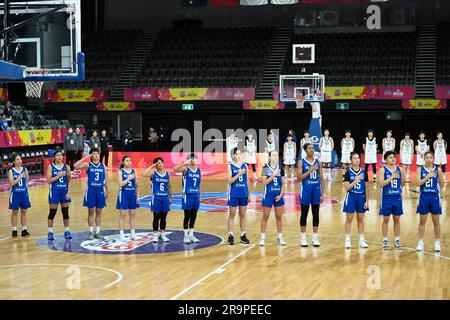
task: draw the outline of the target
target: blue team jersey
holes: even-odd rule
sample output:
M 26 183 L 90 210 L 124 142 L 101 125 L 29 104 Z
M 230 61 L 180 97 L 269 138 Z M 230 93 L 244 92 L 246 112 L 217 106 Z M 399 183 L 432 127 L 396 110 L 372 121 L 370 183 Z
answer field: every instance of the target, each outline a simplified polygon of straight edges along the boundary
M 68 180 L 67 175 L 62 177 L 52 183 L 51 186 L 52 191 L 61 190 L 66 190 L 68 187 Z M 61 164 L 63 165 L 59 168 L 53 163 L 51 164 L 52 172 L 52 177 L 54 177 L 65 171 L 67 172 L 67 165 L 65 164 Z
M 382 194 L 385 195 L 398 195 L 402 193 L 401 176 L 401 171 L 399 167 L 397 165 L 395 170 L 394 171 L 390 171 L 390 169 L 386 166 L 384 166 L 384 178 L 385 180 L 390 178 L 395 171 L 399 172 L 398 178 L 394 179 L 387 185 L 382 188 Z
M 366 189 L 365 182 L 367 181 L 366 176 L 365 170 L 361 168 L 358 172 L 355 172 L 351 167 L 347 172 L 345 177 L 345 181 L 348 181 L 349 183 L 353 183 L 357 177 L 358 175 L 362 175 L 363 179 L 359 180 L 350 191 L 347 192 L 361 194 L 365 194 Z M 347 175 L 348 172 L 348 177 Z
M 167 171 L 162 175 L 161 175 L 156 171 L 155 170 L 152 179 L 153 195 L 158 196 L 169 196 L 169 175 Z
M 23 193 L 28 192 L 28 188 L 26 178 L 26 176 L 23 177 L 23 178 L 18 181 L 18 183 L 13 186 L 12 185 L 11 192 L 16 193 Z M 22 166 L 22 170 L 19 172 L 14 168 L 11 169 L 14 181 L 15 180 L 20 176 L 20 174 L 28 172 L 27 171 L 27 169 L 23 167 Z
M 263 168 L 262 175 L 268 177 L 266 178 L 270 178 L 274 173 L 277 169 L 281 172 L 279 176 L 275 176 L 271 182 L 265 186 L 264 187 L 264 195 L 269 194 L 274 194 L 279 195 L 281 191 L 282 187 L 282 177 L 284 176 L 284 172 L 282 168 L 279 166 L 275 168 L 273 168 L 268 164 L 266 164 Z
M 188 194 L 199 194 L 200 190 L 201 178 L 201 172 L 199 168 L 196 168 L 196 171 L 194 171 L 189 167 L 187 167 L 186 170 L 185 174 L 183 176 L 182 183 L 182 187 L 183 193 Z
M 435 165 L 432 170 L 433 171 L 435 172 L 436 176 L 427 180 L 425 183 L 420 186 L 420 192 L 423 193 L 440 193 L 440 187 L 438 183 L 438 169 Z M 428 171 L 425 167 L 426 166 L 421 166 L 421 179 L 423 179 L 432 171 Z
M 231 177 L 233 177 L 237 175 L 240 169 L 244 169 L 245 173 L 238 178 L 235 182 L 230 185 L 229 194 L 231 198 L 247 198 L 248 196 L 247 175 L 247 168 L 246 166 L 243 162 L 240 167 L 236 166 L 234 163 L 230 163 L 231 173 Z
M 314 165 L 318 168 L 316 170 L 311 172 L 308 177 L 301 181 L 303 186 L 307 186 L 311 185 L 311 186 L 315 185 L 319 185 L 320 187 L 319 161 L 315 158 L 313 163 L 308 162 L 305 157 L 303 160 L 302 158 L 302 172 L 305 173 Z
M 88 177 L 87 183 L 89 188 L 103 188 L 105 184 L 106 171 L 105 167 L 103 163 L 99 163 L 96 165 L 90 161 L 89 166 L 87 172 L 87 179 Z
M 131 179 L 133 180 L 127 181 L 129 182 L 120 188 L 124 191 L 135 191 L 136 189 L 136 178 Z M 132 169 L 128 172 L 123 168 L 121 168 L 122 176 L 122 181 L 126 180 L 129 176 L 134 174 L 135 176 L 135 171 L 136 170 Z

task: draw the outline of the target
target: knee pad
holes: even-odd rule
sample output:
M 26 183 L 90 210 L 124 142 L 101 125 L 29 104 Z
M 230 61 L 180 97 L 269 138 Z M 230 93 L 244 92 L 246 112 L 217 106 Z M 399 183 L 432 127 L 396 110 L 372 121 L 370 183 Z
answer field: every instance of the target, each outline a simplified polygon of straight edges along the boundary
M 49 220 L 54 220 L 55 216 L 57 212 L 57 209 L 50 209 L 48 217 Z
M 61 209 L 63 217 L 64 221 L 65 220 L 69 219 L 69 208 L 67 207 L 62 207 Z

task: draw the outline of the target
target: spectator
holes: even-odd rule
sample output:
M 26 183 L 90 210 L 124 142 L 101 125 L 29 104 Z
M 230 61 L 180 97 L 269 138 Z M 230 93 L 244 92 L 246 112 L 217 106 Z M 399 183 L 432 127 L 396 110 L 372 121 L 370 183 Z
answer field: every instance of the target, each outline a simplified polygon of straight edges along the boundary
M 89 145 L 91 149 L 99 149 L 100 151 L 100 139 L 96 130 L 94 130 L 91 137 L 89 141 Z
M 66 164 L 70 166 L 72 173 L 74 169 L 74 164 L 76 159 L 77 145 L 77 137 L 72 128 L 68 128 L 68 132 L 64 138 L 64 148 L 66 155 Z
M 83 136 L 79 127 L 78 126 L 75 130 L 75 132 L 77 139 L 76 138 L 77 150 L 76 157 L 77 161 L 81 159 L 84 151 L 84 140 Z
M 159 149 L 159 138 L 156 131 L 155 132 L 154 128 L 150 127 L 149 129 L 148 140 L 150 144 L 150 150 L 151 152 L 158 151 Z
M 115 139 L 116 141 L 116 136 L 115 136 L 113 127 L 110 127 L 108 131 L 108 135 L 110 143 L 112 143 Z
M 126 151 L 130 151 L 132 150 L 133 142 L 133 136 L 128 129 L 124 133 L 121 138 L 123 142 L 125 152 Z
M 100 141 L 100 162 L 103 162 L 103 159 L 105 159 L 104 163 L 106 167 L 108 167 L 109 153 L 109 146 L 110 142 L 109 140 L 109 136 L 107 136 L 106 130 L 102 130 L 101 132 Z

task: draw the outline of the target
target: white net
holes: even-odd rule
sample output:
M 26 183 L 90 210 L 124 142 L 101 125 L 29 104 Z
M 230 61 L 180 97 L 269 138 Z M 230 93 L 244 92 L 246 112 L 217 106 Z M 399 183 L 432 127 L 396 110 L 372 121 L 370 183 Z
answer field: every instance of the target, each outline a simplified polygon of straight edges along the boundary
M 42 89 L 44 82 L 42 81 L 27 81 L 25 82 L 26 92 L 26 97 L 31 98 L 39 98 L 41 97 Z

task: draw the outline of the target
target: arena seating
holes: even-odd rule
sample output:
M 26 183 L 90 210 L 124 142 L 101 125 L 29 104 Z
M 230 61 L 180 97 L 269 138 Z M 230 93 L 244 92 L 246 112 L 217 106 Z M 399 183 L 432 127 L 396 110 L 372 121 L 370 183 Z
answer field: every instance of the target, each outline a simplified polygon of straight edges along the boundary
M 307 68 L 307 72 L 315 72 L 326 75 L 326 86 L 388 85 L 414 85 L 416 48 L 416 33 L 412 32 L 384 33 L 370 33 L 323 34 L 305 34 L 293 36 L 292 44 L 305 43 L 316 43 L 316 63 L 312 66 Z M 292 50 L 288 50 L 282 74 L 301 74 L 301 70 L 304 65 L 292 65 Z
M 144 67 L 133 86 L 138 87 L 215 87 L 219 86 L 234 87 L 255 87 L 258 81 L 262 76 L 266 59 L 270 50 L 270 42 L 272 38 L 274 29 L 262 27 L 258 28 L 242 28 L 188 29 L 167 29 L 160 32 Z
M 450 85 L 450 24 L 440 24 L 438 27 L 437 59 L 436 80 L 437 85 Z
M 79 82 L 60 82 L 57 86 L 58 89 L 84 89 L 101 88 L 110 89 L 119 78 L 123 69 L 132 53 L 137 40 L 142 33 L 137 30 L 112 30 L 108 31 L 90 32 L 82 35 L 82 47 L 86 57 L 85 65 L 86 69 L 86 74 L 85 81 Z

